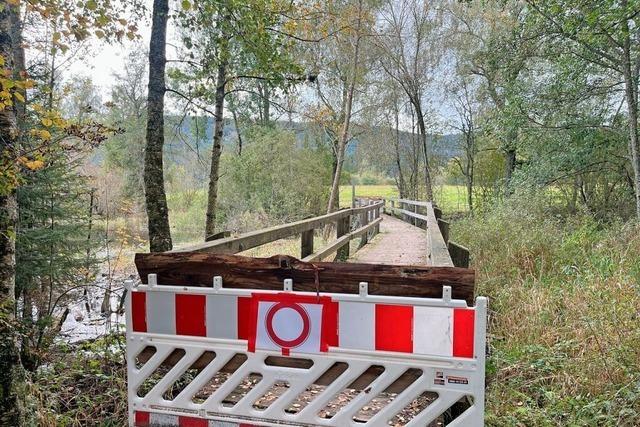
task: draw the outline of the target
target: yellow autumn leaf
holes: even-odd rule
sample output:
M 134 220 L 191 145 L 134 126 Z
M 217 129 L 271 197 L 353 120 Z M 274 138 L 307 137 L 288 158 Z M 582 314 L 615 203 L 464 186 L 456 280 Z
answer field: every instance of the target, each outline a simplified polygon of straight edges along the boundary
M 29 161 L 25 162 L 25 166 L 31 170 L 35 170 L 33 171 L 40 169 L 44 166 L 44 162 L 41 160 L 31 160 L 33 161 Z
M 17 100 L 24 103 L 25 102 L 25 98 L 23 96 L 20 92 L 15 92 L 14 95 Z
M 44 130 L 39 130 L 38 134 L 42 140 L 47 140 L 51 139 L 51 135 L 49 131 L 42 129 Z
M 4 66 L 5 62 L 4 56 L 0 55 L 0 66 Z
M 42 118 L 41 120 L 42 124 L 46 127 L 48 127 L 52 126 L 53 123 L 51 119 L 47 118 Z

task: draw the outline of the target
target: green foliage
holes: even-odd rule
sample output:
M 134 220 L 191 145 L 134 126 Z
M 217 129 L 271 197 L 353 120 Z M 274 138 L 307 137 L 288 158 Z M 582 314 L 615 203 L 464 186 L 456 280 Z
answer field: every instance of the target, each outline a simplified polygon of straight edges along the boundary
M 67 427 L 78 426 L 121 426 L 127 424 L 127 399 L 126 368 L 124 356 L 124 337 L 120 335 L 109 335 L 98 340 L 71 346 L 62 345 L 55 348 L 49 364 L 34 375 L 31 393 L 38 399 L 39 407 L 37 414 L 39 426 L 62 426 Z
M 558 216 L 557 201 L 546 193 L 522 193 L 514 196 L 484 213 L 453 223 L 452 238 L 470 248 L 473 266 L 478 270 L 478 294 L 490 297 L 489 357 L 488 366 L 487 425 L 497 426 L 508 425 L 544 426 L 551 425 L 613 425 L 631 426 L 640 423 L 639 387 L 640 369 L 640 332 L 637 327 L 637 314 L 640 309 L 638 262 L 640 255 L 640 229 L 637 225 L 617 223 L 605 225 L 583 215 L 568 217 Z
M 107 119 L 113 126 L 122 129 L 123 133 L 111 137 L 104 145 L 107 165 L 121 172 L 124 178 L 122 193 L 123 198 L 140 201 L 144 198 L 142 169 L 143 164 L 147 117 L 146 112 L 146 69 L 145 56 L 136 51 L 130 54 L 125 64 L 124 74 L 116 76 L 116 83 L 112 89 L 111 98 L 108 104 L 109 109 Z
M 251 141 L 243 151 L 242 156 L 227 156 L 223 159 L 220 206 L 229 225 L 236 214 L 249 213 L 255 220 L 260 221 L 261 217 L 270 218 L 270 222 L 286 222 L 322 213 L 326 207 L 329 186 L 331 182 L 330 170 L 330 161 L 327 153 L 319 148 L 311 147 L 297 141 L 294 132 L 276 129 L 255 128 L 247 139 Z
M 172 68 L 169 72 L 175 83 L 183 87 L 185 93 L 189 98 L 213 102 L 216 93 L 210 82 L 218 74 L 220 64 L 225 64 L 227 80 L 225 89 L 254 94 L 260 89 L 256 87 L 257 81 L 271 88 L 287 89 L 301 79 L 302 71 L 292 54 L 293 48 L 293 39 L 286 37 L 282 27 L 285 23 L 287 14 L 295 12 L 293 3 L 276 0 L 254 0 L 248 1 L 226 0 L 224 1 L 200 1 L 182 9 L 178 14 L 181 29 L 182 53 L 186 66 Z M 198 103 L 186 105 L 190 109 L 197 110 Z
M 16 294 L 22 296 L 23 305 L 22 316 L 25 333 L 23 344 L 23 363 L 32 370 L 38 366 L 42 352 L 49 346 L 57 333 L 59 311 L 70 298 L 67 292 L 93 277 L 97 261 L 95 257 L 96 238 L 90 236 L 90 224 L 92 220 L 91 203 L 91 190 L 86 178 L 79 173 L 79 161 L 69 159 L 65 152 L 49 153 L 46 166 L 25 176 L 25 182 L 17 190 L 18 202 L 20 207 L 16 245 Z

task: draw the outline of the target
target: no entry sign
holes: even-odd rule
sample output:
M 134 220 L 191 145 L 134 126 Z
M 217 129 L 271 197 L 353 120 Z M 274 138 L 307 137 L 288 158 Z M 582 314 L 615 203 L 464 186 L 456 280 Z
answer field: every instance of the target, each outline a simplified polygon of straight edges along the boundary
M 283 355 L 288 355 L 292 351 L 304 353 L 315 353 L 326 352 L 330 345 L 337 345 L 337 303 L 332 302 L 329 297 L 320 297 L 302 296 L 288 293 L 278 294 L 261 294 L 257 293 L 252 295 L 251 302 L 251 316 L 253 320 L 248 339 L 249 351 L 255 351 L 256 349 L 281 351 Z

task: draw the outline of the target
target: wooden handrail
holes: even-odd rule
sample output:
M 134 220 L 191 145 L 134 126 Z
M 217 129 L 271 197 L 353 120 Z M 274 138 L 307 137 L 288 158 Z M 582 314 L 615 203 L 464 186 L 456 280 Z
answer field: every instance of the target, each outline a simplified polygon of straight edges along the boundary
M 172 250 L 171 253 L 190 252 L 209 252 L 223 254 L 234 254 L 278 240 L 320 228 L 326 225 L 335 223 L 351 216 L 381 209 L 385 202 L 381 201 L 373 204 L 361 207 L 343 209 L 335 212 L 290 223 L 259 230 L 244 233 L 237 236 L 218 239 L 213 241 L 200 243 L 182 248 Z
M 429 259 L 430 265 L 439 266 L 445 266 L 454 267 L 447 245 L 440 229 L 432 203 L 428 203 L 427 210 L 427 243 L 429 250 Z
M 439 218 L 439 209 L 430 202 L 419 201 L 404 199 L 385 199 L 385 210 L 394 214 L 400 214 L 406 222 L 408 218 L 413 218 L 415 226 L 415 219 L 426 222 L 428 261 L 430 265 L 437 266 L 445 266 L 454 267 L 454 262 L 449 250 L 448 239 L 448 223 Z M 396 203 L 425 208 L 426 215 L 400 208 L 395 206 Z M 468 263 L 468 256 L 458 253 L 466 249 L 456 245 L 457 254 L 456 259 Z
M 387 210 L 391 210 L 395 213 L 399 213 L 405 215 L 424 221 L 428 221 L 428 217 L 424 215 L 415 213 L 414 212 L 399 208 L 386 206 L 385 209 Z
M 318 251 L 302 259 L 302 261 L 308 262 L 320 260 L 337 251 L 341 247 L 350 241 L 362 235 L 378 225 L 382 220 L 382 218 L 377 218 L 366 225 L 344 235 Z

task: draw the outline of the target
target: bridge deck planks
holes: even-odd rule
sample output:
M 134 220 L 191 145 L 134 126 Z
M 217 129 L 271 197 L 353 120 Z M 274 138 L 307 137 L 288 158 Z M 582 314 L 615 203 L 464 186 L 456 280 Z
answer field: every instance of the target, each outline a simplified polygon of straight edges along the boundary
M 389 215 L 382 215 L 383 219 L 380 225 L 380 233 L 373 238 L 370 242 L 355 253 L 349 260 L 349 262 L 355 262 L 373 264 L 416 265 L 427 265 L 428 261 L 427 256 L 427 239 L 426 232 L 401 220 Z

